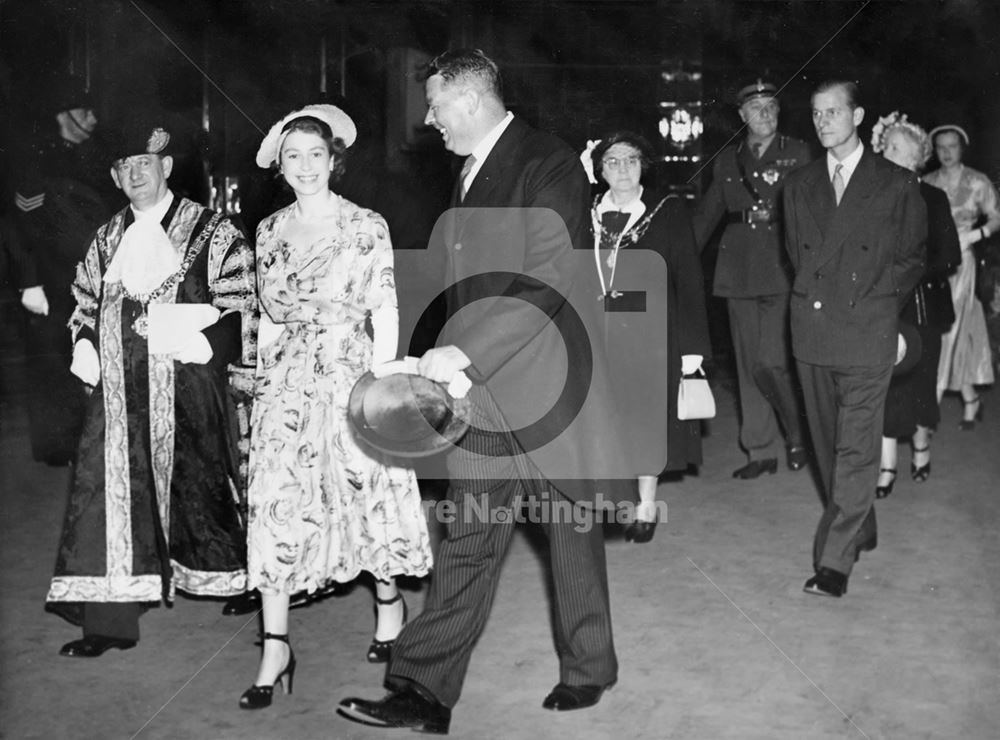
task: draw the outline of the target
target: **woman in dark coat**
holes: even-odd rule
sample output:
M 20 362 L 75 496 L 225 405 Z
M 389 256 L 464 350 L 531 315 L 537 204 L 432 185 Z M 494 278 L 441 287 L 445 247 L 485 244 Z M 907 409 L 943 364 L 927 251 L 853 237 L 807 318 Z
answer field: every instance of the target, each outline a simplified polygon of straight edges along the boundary
M 880 499 L 891 494 L 897 473 L 898 438 L 912 437 L 913 458 L 911 464 L 911 477 L 918 482 L 926 481 L 930 474 L 930 434 L 941 418 L 936 392 L 937 374 L 943 334 L 948 331 L 955 318 L 948 277 L 961 261 L 961 249 L 948 200 L 943 191 L 921 182 L 921 193 L 927 206 L 928 230 L 926 268 L 923 278 L 901 313 L 901 320 L 915 326 L 921 346 L 919 359 L 911 370 L 893 376 L 886 402 L 881 463 L 876 495 Z M 922 169 L 930 155 L 930 141 L 923 129 L 895 112 L 880 120 L 873 131 L 872 150 L 899 166 L 915 171 Z
M 606 183 L 609 188 L 595 198 L 592 209 L 595 267 L 605 301 L 604 328 L 608 355 L 615 358 L 616 375 L 612 380 L 626 447 L 631 453 L 638 477 L 639 505 L 635 522 L 626 529 L 626 539 L 645 543 L 652 538 L 657 521 L 655 499 L 658 474 L 664 471 L 680 471 L 702 462 L 700 421 L 678 421 L 677 400 L 681 372 L 694 373 L 710 353 L 709 336 L 702 269 L 687 206 L 681 197 L 657 195 L 641 186 L 641 176 L 649 166 L 651 148 L 644 138 L 630 132 L 616 132 L 595 145 L 590 153 L 594 181 Z M 638 292 L 629 287 L 650 285 L 654 285 Z

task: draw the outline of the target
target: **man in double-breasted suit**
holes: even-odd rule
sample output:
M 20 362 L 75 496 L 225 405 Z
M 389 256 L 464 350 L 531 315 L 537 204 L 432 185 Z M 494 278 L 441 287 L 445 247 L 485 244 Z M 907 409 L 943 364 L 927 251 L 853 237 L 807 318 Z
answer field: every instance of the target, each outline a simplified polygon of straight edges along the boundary
M 451 499 L 459 510 L 438 550 L 434 574 L 423 612 L 403 629 L 394 646 L 386 674 L 391 694 L 379 701 L 351 698 L 342 701 L 338 711 L 355 722 L 446 733 L 474 645 L 489 615 L 502 560 L 513 534 L 513 521 L 466 514 L 465 504 L 475 500 L 495 512 L 517 511 L 522 497 L 541 502 L 540 519 L 549 541 L 553 583 L 553 617 L 561 680 L 542 703 L 548 709 L 569 710 L 594 705 L 618 676 L 613 645 L 602 530 L 588 507 L 598 492 L 595 480 L 619 456 L 610 409 L 602 407 L 603 355 L 584 330 L 587 308 L 597 308 L 596 292 L 586 300 L 573 299 L 581 284 L 576 278 L 574 246 L 586 239 L 590 187 L 576 154 L 562 141 L 536 130 L 505 109 L 497 66 L 478 50 L 454 50 L 432 60 L 426 84 L 427 123 L 440 130 L 447 149 L 466 158 L 441 233 L 446 256 L 448 321 L 438 343 L 419 360 L 419 373 L 445 384 L 463 370 L 472 381 L 473 427 L 447 459 Z M 574 512 L 574 522 L 559 519 L 569 506 Z
M 748 456 L 748 462 L 733 472 L 733 477 L 746 480 L 777 471 L 777 452 L 784 431 L 787 466 L 794 471 L 803 468 L 807 461 L 801 405 L 791 366 L 788 333 L 788 306 L 791 277 L 782 237 L 781 198 L 787 174 L 811 161 L 810 150 L 804 142 L 777 132 L 779 105 L 776 86 L 760 79 L 738 90 L 739 114 L 747 129 L 745 140 L 724 148 L 715 159 L 711 184 L 699 203 L 693 223 L 699 248 L 703 250 L 720 221 L 725 222 L 714 273 L 713 294 L 726 299 L 737 370 L 740 408 L 740 443 Z
M 807 593 L 840 597 L 846 592 L 848 576 L 860 553 L 875 548 L 877 541 L 874 501 L 885 399 L 899 348 L 898 315 L 923 271 L 926 234 L 926 211 L 915 175 L 865 150 L 856 131 L 864 116 L 856 84 L 832 80 L 819 86 L 812 96 L 813 123 L 827 155 L 788 176 L 784 197 L 787 247 L 794 271 L 790 310 L 792 342 L 819 472 L 823 512 L 814 541 L 814 575 L 804 584 Z

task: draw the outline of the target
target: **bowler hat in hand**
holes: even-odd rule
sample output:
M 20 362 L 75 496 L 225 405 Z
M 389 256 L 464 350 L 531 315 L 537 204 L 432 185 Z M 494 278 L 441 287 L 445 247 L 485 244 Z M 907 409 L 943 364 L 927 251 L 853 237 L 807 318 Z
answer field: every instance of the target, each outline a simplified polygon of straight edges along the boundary
M 378 378 L 368 371 L 354 385 L 348 401 L 348 416 L 358 436 L 372 447 L 392 455 L 407 457 L 422 457 L 446 450 L 457 442 L 469 428 L 468 418 L 471 402 L 466 398 L 453 398 L 444 385 L 417 374 L 397 373 Z

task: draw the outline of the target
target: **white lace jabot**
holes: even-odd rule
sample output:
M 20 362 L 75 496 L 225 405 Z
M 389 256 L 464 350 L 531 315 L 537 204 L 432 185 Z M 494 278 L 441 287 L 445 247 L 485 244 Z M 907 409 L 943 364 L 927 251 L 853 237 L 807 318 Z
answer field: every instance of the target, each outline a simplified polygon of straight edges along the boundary
M 109 283 L 120 282 L 129 293 L 136 296 L 147 295 L 157 288 L 180 268 L 181 257 L 160 224 L 174 199 L 171 192 L 152 209 L 144 211 L 132 210 L 136 220 L 125 230 L 118 248 L 104 277 L 104 281 Z

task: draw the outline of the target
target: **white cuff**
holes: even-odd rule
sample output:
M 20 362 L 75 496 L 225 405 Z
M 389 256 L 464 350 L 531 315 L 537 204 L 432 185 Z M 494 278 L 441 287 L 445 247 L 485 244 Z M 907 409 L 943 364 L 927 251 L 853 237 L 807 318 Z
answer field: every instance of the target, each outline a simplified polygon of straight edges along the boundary
M 682 355 L 681 359 L 682 363 L 681 371 L 683 375 L 691 375 L 697 373 L 702 367 L 703 355 Z
M 398 311 L 392 301 L 385 300 L 379 308 L 372 312 L 371 317 L 373 332 L 372 365 L 374 366 L 389 362 L 396 359 L 399 332 Z
M 81 339 L 76 342 L 73 349 L 70 371 L 86 384 L 92 386 L 96 386 L 100 379 L 100 360 L 92 342 L 88 339 Z
M 193 336 L 192 340 L 181 349 L 173 355 L 173 359 L 178 362 L 190 364 L 205 364 L 213 357 L 213 351 L 210 344 L 204 334 L 199 331 Z

